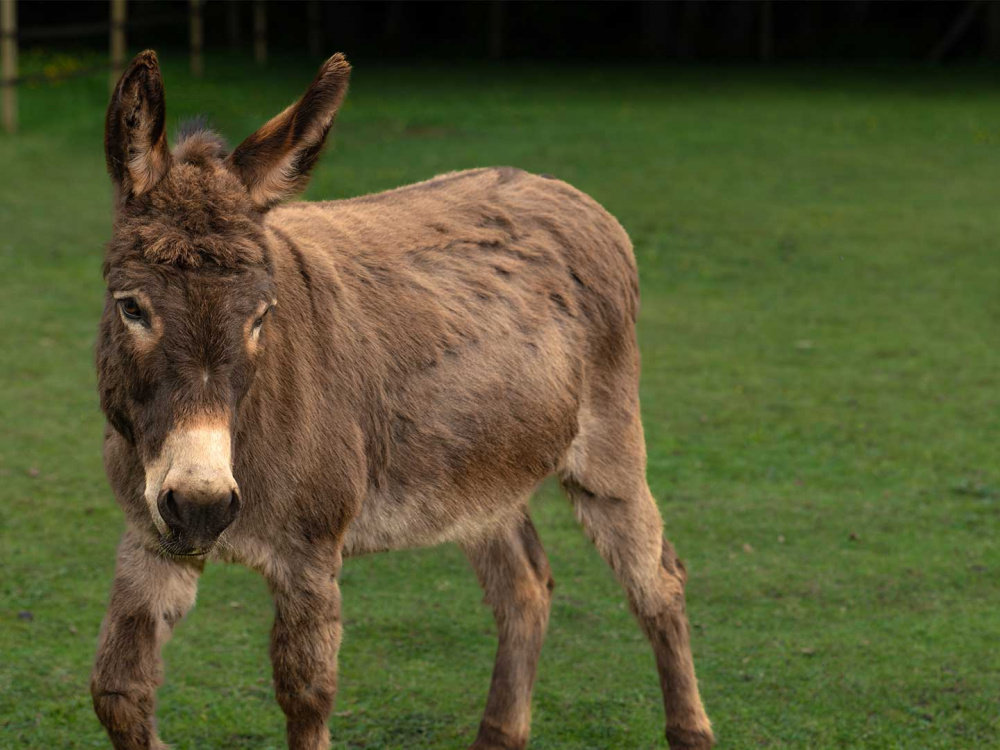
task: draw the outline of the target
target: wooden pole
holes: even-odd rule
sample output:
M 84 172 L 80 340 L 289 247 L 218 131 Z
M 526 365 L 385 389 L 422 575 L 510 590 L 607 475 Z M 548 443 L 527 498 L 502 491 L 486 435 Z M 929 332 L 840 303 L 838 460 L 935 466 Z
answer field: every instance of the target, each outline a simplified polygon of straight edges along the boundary
M 202 5 L 202 0 L 189 0 L 189 29 L 190 51 L 190 69 L 193 76 L 199 78 L 204 75 L 204 64 L 203 53 L 204 39 Z
M 267 28 L 266 9 L 264 0 L 255 0 L 254 7 L 254 53 L 255 61 L 260 65 L 266 64 L 267 60 Z
M 317 0 L 309 0 L 307 7 L 308 21 L 308 51 L 311 58 L 319 58 L 322 54 L 322 14 L 321 3 Z
M 5 131 L 12 134 L 16 132 L 18 127 L 17 94 L 18 56 L 17 37 L 16 0 L 0 0 L 0 57 L 2 57 L 2 81 L 3 97 L 3 122 Z
M 109 89 L 112 93 L 118 81 L 124 70 L 126 53 L 126 17 L 127 11 L 126 0 L 111 0 L 110 41 L 110 60 Z
M 240 46 L 241 29 L 240 24 L 240 10 L 238 0 L 228 0 L 227 7 L 227 33 L 230 51 L 235 52 L 239 50 Z
M 642 35 L 644 50 L 647 56 L 652 57 L 662 56 L 666 50 L 670 26 L 669 21 L 670 5 L 665 2 L 643 2 L 642 6 Z
M 390 0 L 387 4 L 386 10 L 384 32 L 384 39 L 394 53 L 398 43 L 402 36 L 403 14 L 403 0 Z
M 758 55 L 760 60 L 764 62 L 768 62 L 772 61 L 774 56 L 773 33 L 773 8 L 771 0 L 762 0 L 760 8 L 760 12 L 758 34 Z
M 680 59 L 686 60 L 695 59 L 699 51 L 703 25 L 703 10 L 702 3 L 698 0 L 686 0 L 680 6 L 681 15 L 680 22 L 680 31 L 677 52 Z
M 489 45 L 491 59 L 498 59 L 502 58 L 504 52 L 505 24 L 505 13 L 506 9 L 503 0 L 492 0 L 490 7 L 490 40 Z
M 933 63 L 940 63 L 957 42 L 958 42 L 974 21 L 980 9 L 984 4 L 983 0 L 972 0 L 957 17 L 944 36 L 933 49 L 929 56 L 929 61 Z
M 993 1 L 987 7 L 987 24 L 986 31 L 987 35 L 986 50 L 988 59 L 995 62 L 1000 61 L 1000 3 Z

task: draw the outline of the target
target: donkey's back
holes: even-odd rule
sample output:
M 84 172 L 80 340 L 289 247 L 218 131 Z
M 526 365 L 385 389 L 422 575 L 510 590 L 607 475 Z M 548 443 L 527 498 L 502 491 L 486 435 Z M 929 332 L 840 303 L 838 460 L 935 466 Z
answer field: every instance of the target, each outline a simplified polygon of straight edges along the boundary
M 391 191 L 340 201 L 293 203 L 270 212 L 268 223 L 297 239 L 313 261 L 338 269 L 342 281 L 370 299 L 374 290 L 380 304 L 371 308 L 377 318 L 407 311 L 419 314 L 429 298 L 438 302 L 431 313 L 456 332 L 472 324 L 504 320 L 526 333 L 553 322 L 569 334 L 600 333 L 590 357 L 617 361 L 622 347 L 633 340 L 638 298 L 637 270 L 629 238 L 617 220 L 593 199 L 561 180 L 506 167 L 458 171 Z

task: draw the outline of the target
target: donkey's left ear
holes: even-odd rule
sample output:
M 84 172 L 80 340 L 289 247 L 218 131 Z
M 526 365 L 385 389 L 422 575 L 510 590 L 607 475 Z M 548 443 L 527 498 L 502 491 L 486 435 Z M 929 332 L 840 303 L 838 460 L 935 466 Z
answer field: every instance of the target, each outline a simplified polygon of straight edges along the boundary
M 310 171 L 318 159 L 336 114 L 347 91 L 351 67 L 342 54 L 338 53 L 324 63 L 302 98 L 271 120 L 241 143 L 228 158 L 228 165 L 246 186 L 254 203 L 263 210 L 301 191 L 308 181 Z
M 119 198 L 123 199 L 148 192 L 160 181 L 170 168 L 170 154 L 166 139 L 164 86 L 155 52 L 147 49 L 133 59 L 117 84 L 107 111 L 105 126 L 105 151 L 107 168 Z

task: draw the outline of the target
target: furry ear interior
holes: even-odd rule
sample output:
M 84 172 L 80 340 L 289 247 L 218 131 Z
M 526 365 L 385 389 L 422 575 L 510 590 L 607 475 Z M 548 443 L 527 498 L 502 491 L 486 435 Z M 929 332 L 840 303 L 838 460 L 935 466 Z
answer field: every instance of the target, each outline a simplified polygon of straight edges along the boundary
M 342 54 L 338 53 L 325 62 L 301 99 L 272 119 L 238 146 L 228 158 L 227 164 L 247 188 L 254 203 L 263 211 L 303 190 L 308 182 L 309 174 L 318 159 L 337 112 L 347 91 L 351 68 Z
M 165 98 L 163 82 L 155 52 L 149 49 L 136 56 L 128 66 L 116 87 L 107 111 L 105 126 L 105 152 L 107 168 L 120 199 L 141 195 L 149 191 L 160 181 L 170 168 L 170 153 L 167 144 L 165 126 Z

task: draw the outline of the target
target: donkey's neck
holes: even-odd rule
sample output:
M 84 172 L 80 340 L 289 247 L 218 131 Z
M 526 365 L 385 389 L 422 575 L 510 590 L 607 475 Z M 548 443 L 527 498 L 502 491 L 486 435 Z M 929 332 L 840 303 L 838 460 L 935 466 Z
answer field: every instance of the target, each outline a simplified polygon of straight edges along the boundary
M 256 380 L 239 419 L 246 431 L 275 436 L 273 449 L 285 453 L 293 465 L 302 456 L 315 455 L 316 445 L 336 443 L 344 465 L 331 468 L 331 477 L 338 474 L 351 491 L 362 491 L 355 473 L 363 465 L 364 483 L 379 483 L 387 458 L 388 413 L 386 394 L 387 361 L 384 350 L 372 340 L 372 321 L 366 319 L 355 290 L 343 283 L 334 256 L 282 226 L 267 226 L 267 261 L 275 277 L 277 306 L 267 322 Z M 316 417 L 330 412 L 339 415 L 335 423 Z

